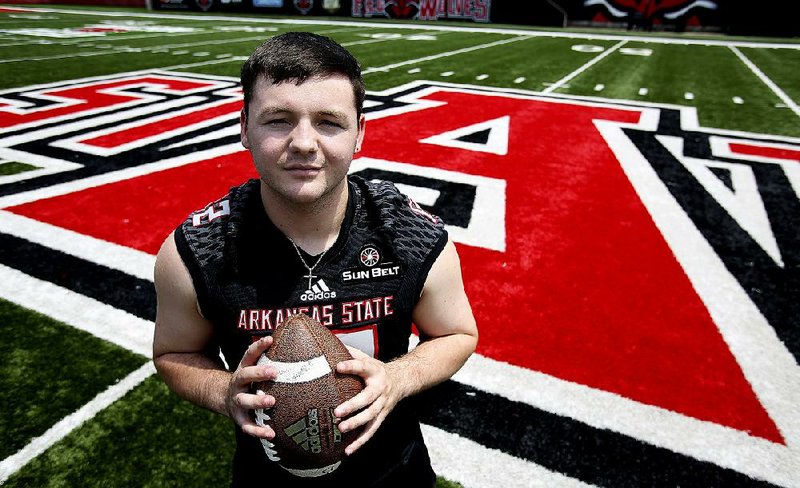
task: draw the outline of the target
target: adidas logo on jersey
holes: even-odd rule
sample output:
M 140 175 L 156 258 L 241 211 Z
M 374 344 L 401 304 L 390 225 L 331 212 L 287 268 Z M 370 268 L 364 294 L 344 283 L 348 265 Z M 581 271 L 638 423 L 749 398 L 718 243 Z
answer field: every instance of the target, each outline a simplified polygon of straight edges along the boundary
M 310 409 L 304 417 L 284 429 L 284 432 L 293 439 L 293 441 L 305 450 L 315 453 L 321 453 L 321 447 L 318 413 L 318 409 Z
M 325 280 L 320 279 L 312 286 L 301 295 L 300 299 L 304 301 L 322 300 L 325 299 L 336 298 L 336 292 L 331 290 L 324 281 Z

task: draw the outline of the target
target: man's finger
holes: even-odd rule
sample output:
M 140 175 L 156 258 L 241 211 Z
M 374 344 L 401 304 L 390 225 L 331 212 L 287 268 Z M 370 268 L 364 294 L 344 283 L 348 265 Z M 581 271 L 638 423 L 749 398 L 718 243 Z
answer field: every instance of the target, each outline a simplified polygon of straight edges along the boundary
M 346 346 L 346 347 L 353 357 L 353 358 L 358 359 L 372 358 L 372 356 L 370 356 L 365 353 L 359 349 L 351 346 Z
M 258 366 L 251 366 L 242 368 L 235 373 L 236 377 L 234 381 L 240 386 L 249 388 L 249 384 L 253 383 L 274 380 L 277 376 L 277 371 L 273 366 L 260 365 Z
M 273 396 L 264 394 L 264 395 L 240 393 L 235 396 L 234 400 L 237 406 L 246 410 L 252 410 L 266 408 L 272 408 L 275 404 L 275 399 Z
M 339 430 L 344 433 L 355 429 L 370 422 L 379 415 L 386 401 L 382 398 L 379 398 L 367 408 L 347 419 L 339 423 Z
M 266 425 L 260 426 L 252 422 L 246 424 L 240 425 L 243 432 L 254 437 L 266 439 L 270 440 L 275 437 L 275 433 L 273 429 Z
M 385 417 L 382 413 L 380 416 L 368 424 L 367 427 L 360 436 L 345 448 L 345 455 L 351 455 L 368 441 L 372 437 L 384 420 Z
M 369 376 L 373 373 L 375 369 L 373 364 L 371 362 L 358 359 L 353 359 L 339 362 L 336 367 L 337 372 L 344 374 L 356 375 L 365 378 Z
M 336 407 L 334 411 L 334 415 L 339 418 L 343 418 L 363 408 L 371 403 L 376 397 L 370 393 L 369 388 L 366 388 L 348 400 Z
M 240 368 L 254 365 L 257 363 L 258 359 L 272 344 L 273 340 L 272 336 L 266 336 L 251 344 L 246 350 L 240 362 L 239 366 Z
M 267 425 L 261 426 L 256 424 L 247 410 L 237 410 L 233 417 L 234 420 L 243 432 L 256 437 L 270 439 L 274 437 L 275 433 L 273 429 Z

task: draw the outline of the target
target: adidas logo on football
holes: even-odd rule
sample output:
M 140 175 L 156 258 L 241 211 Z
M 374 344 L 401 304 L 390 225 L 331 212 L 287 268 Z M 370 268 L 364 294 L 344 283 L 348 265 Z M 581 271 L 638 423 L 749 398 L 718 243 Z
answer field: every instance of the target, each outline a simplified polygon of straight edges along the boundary
M 306 301 L 319 300 L 332 298 L 336 298 L 336 292 L 331 290 L 324 281 L 325 280 L 320 279 L 309 289 L 300 296 L 301 300 Z
M 317 453 L 321 453 L 321 443 L 320 438 L 318 413 L 317 409 L 310 409 L 306 416 L 284 429 L 284 432 L 289 436 L 300 446 L 305 450 Z

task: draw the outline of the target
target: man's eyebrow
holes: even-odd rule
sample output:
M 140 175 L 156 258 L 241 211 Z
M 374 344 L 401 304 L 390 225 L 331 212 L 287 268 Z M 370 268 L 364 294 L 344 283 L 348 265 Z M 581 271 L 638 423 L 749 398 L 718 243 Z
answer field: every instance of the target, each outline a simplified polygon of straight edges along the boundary
M 277 114 L 282 114 L 290 112 L 289 109 L 277 106 L 268 106 L 258 111 L 258 116 L 267 116 Z
M 283 114 L 292 113 L 292 110 L 288 108 L 277 106 L 268 106 L 259 111 L 257 115 L 262 116 L 281 115 Z M 326 109 L 316 112 L 316 115 L 332 117 L 343 120 L 347 120 L 348 116 L 345 112 L 334 109 Z
M 346 120 L 348 119 L 348 115 L 345 113 L 341 111 L 332 109 L 327 109 L 329 110 L 322 110 L 318 112 L 319 115 L 335 117 L 336 118 Z

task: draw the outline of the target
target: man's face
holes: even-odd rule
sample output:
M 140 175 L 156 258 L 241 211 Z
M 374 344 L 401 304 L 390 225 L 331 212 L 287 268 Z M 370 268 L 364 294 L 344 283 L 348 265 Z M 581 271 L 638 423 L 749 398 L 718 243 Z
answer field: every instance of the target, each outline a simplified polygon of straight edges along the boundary
M 312 203 L 336 189 L 341 189 L 353 155 L 360 146 L 364 133 L 364 116 L 357 116 L 352 85 L 345 76 L 334 76 L 310 79 L 298 85 L 293 82 L 274 84 L 262 76 L 255 83 L 247 117 L 242 110 L 241 121 L 241 143 L 250 151 L 266 191 L 277 197 L 296 204 Z

